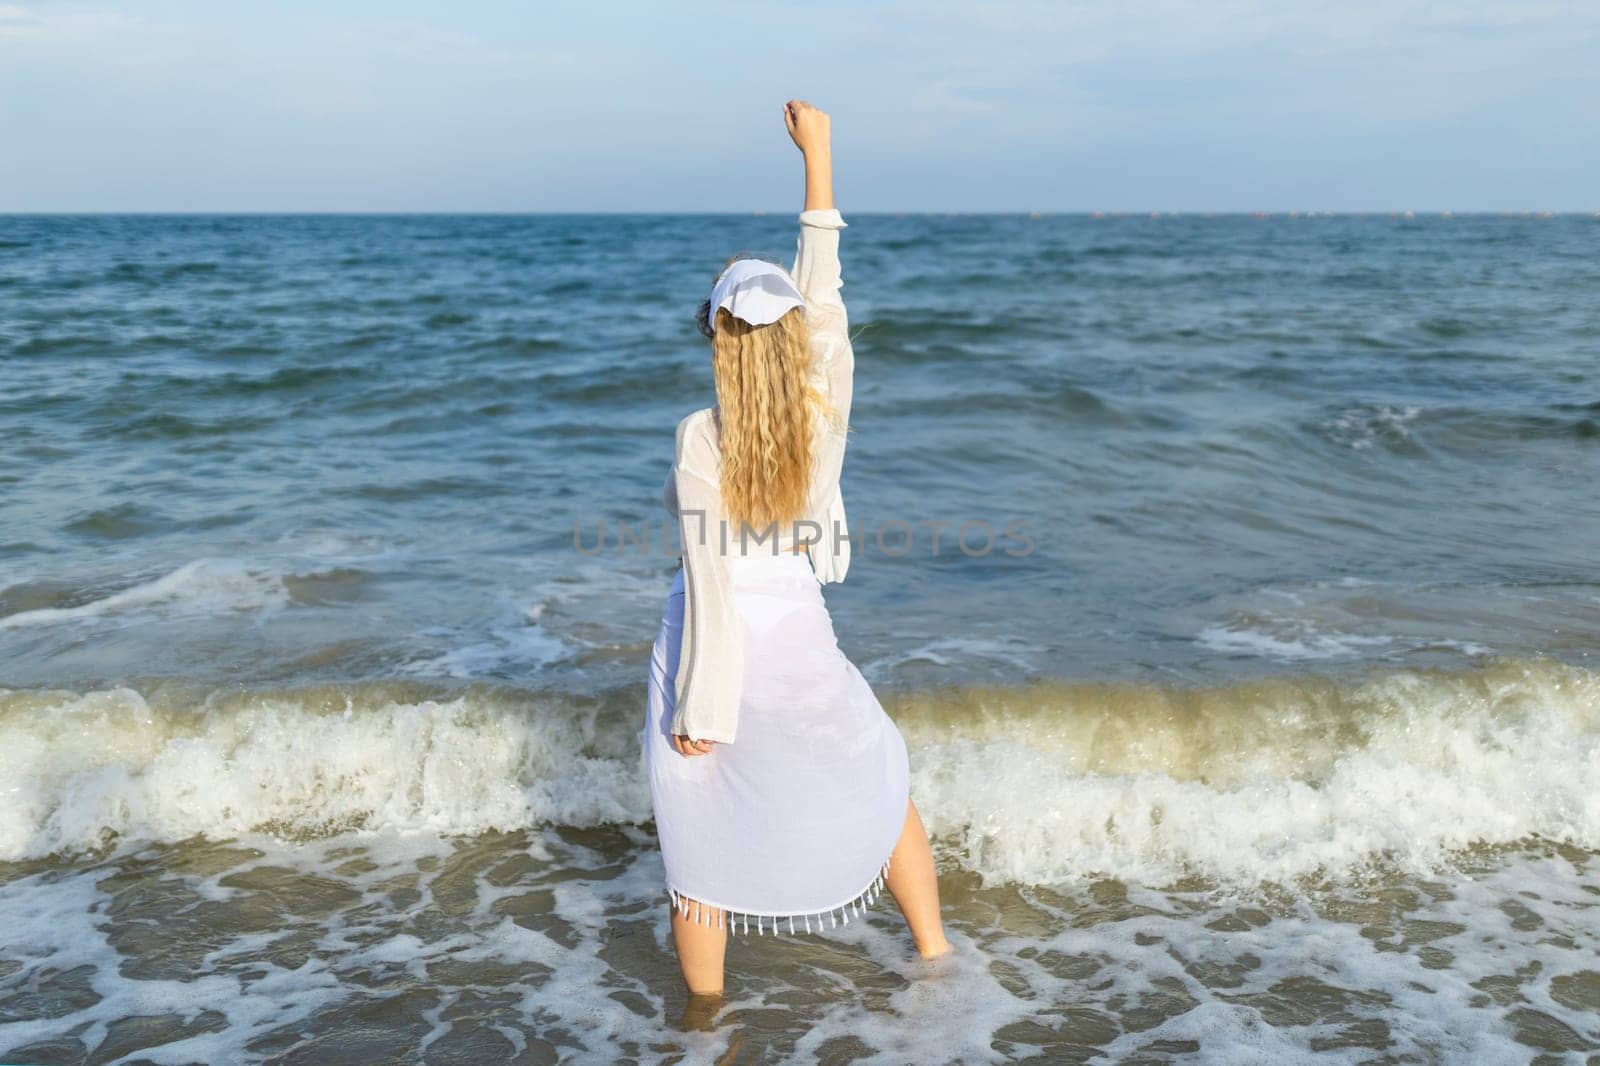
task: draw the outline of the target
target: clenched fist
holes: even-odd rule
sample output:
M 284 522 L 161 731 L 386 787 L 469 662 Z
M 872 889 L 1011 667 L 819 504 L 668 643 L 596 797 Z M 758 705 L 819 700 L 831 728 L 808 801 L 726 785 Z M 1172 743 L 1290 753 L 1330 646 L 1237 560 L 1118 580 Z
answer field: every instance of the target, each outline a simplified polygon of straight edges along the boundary
M 830 149 L 831 131 L 831 120 L 828 114 L 801 100 L 789 100 L 783 108 L 786 127 L 793 141 L 803 154 L 825 153 Z

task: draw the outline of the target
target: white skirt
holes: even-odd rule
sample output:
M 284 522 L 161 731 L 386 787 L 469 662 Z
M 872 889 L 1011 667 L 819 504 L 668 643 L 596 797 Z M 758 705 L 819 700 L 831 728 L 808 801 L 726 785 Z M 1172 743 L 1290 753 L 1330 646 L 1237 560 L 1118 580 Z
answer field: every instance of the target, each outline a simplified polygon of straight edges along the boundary
M 649 668 L 648 709 L 642 741 L 670 900 L 690 919 L 729 924 L 738 932 L 807 932 L 843 924 L 877 898 L 905 820 L 909 796 L 909 764 L 904 740 L 860 673 L 841 651 L 817 581 L 805 554 L 784 553 L 732 559 L 732 586 L 744 630 L 745 666 L 736 742 L 715 744 L 708 755 L 682 756 L 670 747 L 670 727 L 682 634 L 684 580 L 680 569 L 669 594 Z

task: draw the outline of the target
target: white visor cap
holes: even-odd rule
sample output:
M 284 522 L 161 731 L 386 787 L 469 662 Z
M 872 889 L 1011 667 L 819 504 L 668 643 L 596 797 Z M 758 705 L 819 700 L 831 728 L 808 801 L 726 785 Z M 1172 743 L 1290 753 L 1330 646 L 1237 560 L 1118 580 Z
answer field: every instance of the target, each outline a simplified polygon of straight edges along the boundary
M 725 308 L 735 317 L 753 325 L 765 325 L 776 321 L 793 308 L 804 307 L 803 297 L 787 272 L 775 264 L 757 259 L 744 259 L 731 264 L 718 278 L 713 286 L 708 313 L 708 328 L 715 332 L 718 309 Z

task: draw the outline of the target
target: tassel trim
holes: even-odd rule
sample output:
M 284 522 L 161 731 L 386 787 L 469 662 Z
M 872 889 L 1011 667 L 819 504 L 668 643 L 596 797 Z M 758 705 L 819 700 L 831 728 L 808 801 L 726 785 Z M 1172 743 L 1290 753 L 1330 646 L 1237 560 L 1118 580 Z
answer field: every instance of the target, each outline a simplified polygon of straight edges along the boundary
M 848 926 L 852 913 L 859 918 L 865 917 L 866 909 L 876 901 L 884 888 L 889 865 L 887 858 L 874 877 L 862 891 L 843 904 L 818 911 L 786 913 L 778 915 L 728 910 L 687 897 L 669 886 L 667 892 L 674 911 L 695 924 L 729 929 L 736 933 L 749 934 L 752 921 L 759 936 L 771 935 L 820 932 L 825 928 Z

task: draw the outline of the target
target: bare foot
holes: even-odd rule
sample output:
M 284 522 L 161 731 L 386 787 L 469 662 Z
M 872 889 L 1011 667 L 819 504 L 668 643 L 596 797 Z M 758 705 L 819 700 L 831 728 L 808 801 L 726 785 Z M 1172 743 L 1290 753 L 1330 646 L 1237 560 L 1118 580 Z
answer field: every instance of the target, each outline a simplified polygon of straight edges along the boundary
M 950 953 L 952 948 L 948 940 L 941 940 L 940 942 L 926 946 L 918 945 L 918 952 L 924 960 L 930 960 L 942 957 Z
M 713 1031 L 716 1027 L 716 1017 L 724 1003 L 722 992 L 712 993 L 693 993 L 689 995 L 679 1022 L 680 1029 L 695 1031 Z

